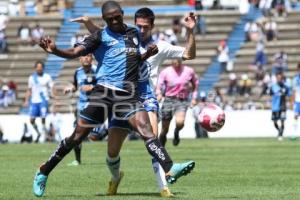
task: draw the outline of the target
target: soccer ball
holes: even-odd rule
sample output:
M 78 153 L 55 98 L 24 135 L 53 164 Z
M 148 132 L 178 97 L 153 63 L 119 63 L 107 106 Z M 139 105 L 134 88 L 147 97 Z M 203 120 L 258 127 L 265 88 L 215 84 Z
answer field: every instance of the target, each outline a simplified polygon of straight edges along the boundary
M 225 123 L 225 114 L 224 112 L 220 107 L 213 103 L 207 103 L 202 109 L 199 114 L 198 117 L 198 119 L 200 124 L 206 131 L 211 132 L 215 132 L 221 129 Z

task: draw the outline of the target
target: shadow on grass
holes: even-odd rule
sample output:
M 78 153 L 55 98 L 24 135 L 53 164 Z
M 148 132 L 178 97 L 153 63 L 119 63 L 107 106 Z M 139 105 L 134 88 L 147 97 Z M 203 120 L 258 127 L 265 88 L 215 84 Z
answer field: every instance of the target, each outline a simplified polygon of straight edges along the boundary
M 157 192 L 158 193 L 150 192 L 134 192 L 130 193 L 118 193 L 118 194 L 113 196 L 109 196 L 105 194 L 96 194 L 96 196 L 100 196 L 113 197 L 118 197 L 118 195 L 121 199 L 122 196 L 141 196 L 152 197 L 156 197 L 161 198 L 160 194 Z M 174 193 L 174 197 L 176 198 L 176 195 L 181 194 L 183 193 L 177 192 L 179 193 Z

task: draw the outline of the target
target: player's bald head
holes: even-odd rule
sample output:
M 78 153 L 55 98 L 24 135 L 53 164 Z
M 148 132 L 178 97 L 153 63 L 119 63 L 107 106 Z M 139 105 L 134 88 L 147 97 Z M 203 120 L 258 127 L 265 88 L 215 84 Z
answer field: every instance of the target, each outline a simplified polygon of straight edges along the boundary
M 114 1 L 106 1 L 102 6 L 102 15 L 104 15 L 110 11 L 113 10 L 118 10 L 122 12 L 122 10 L 120 4 Z

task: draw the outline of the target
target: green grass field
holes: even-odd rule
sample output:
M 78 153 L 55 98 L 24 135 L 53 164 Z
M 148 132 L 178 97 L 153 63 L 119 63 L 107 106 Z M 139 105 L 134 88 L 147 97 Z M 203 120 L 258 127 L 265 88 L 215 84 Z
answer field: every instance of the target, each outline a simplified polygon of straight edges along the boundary
M 174 161 L 182 161 L 192 159 L 196 161 L 196 166 L 193 172 L 170 187 L 172 192 L 176 195 L 175 199 L 252 199 L 300 199 L 300 140 L 293 141 L 287 140 L 280 142 L 274 139 L 212 139 L 208 140 L 183 140 L 178 147 L 172 147 L 170 140 L 167 147 Z M 125 176 L 119 188 L 119 195 L 112 197 L 104 196 L 110 177 L 105 162 L 106 143 L 85 143 L 83 147 L 83 165 L 74 168 L 66 165 L 74 159 L 73 151 L 53 172 L 48 180 L 45 196 L 41 199 L 61 200 L 79 199 L 83 200 L 106 199 L 159 199 L 158 190 L 148 155 L 141 140 L 133 142 L 126 142 L 123 147 L 121 160 L 122 160 L 121 168 L 125 171 Z M 22 145 L 16 144 L 0 145 L 0 200 L 14 199 L 18 200 L 37 199 L 32 193 L 32 180 L 37 167 L 48 158 L 55 148 L 57 144 L 26 144 Z

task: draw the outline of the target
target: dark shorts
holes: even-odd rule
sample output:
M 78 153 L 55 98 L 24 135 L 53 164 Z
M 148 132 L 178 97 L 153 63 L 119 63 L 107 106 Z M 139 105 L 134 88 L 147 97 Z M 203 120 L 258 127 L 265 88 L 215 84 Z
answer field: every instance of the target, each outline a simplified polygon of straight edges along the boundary
M 188 103 L 187 99 L 182 99 L 166 97 L 163 103 L 161 111 L 162 119 L 163 120 L 171 120 L 174 114 L 178 112 L 186 112 L 189 105 L 189 101 Z
M 286 118 L 286 111 L 278 111 L 274 112 L 273 110 L 272 115 L 272 120 L 274 121 L 281 120 L 285 120 Z
M 109 89 L 104 87 L 100 85 L 96 85 L 92 91 L 89 97 L 89 101 L 87 105 L 80 113 L 80 117 L 86 121 L 94 126 L 98 126 L 104 123 L 105 120 L 110 116 L 119 120 L 126 120 L 135 113 L 139 111 L 144 110 L 143 105 L 139 102 L 137 97 L 133 94 L 127 92 Z
M 140 98 L 140 101 L 143 106 L 144 110 L 148 112 L 154 112 L 159 113 L 159 107 L 157 99 L 153 97 L 149 97 L 151 98 L 143 99 Z M 133 130 L 133 129 L 128 120 L 120 120 L 113 118 L 109 117 L 109 122 L 108 129 L 115 128 L 119 128 L 128 130 L 129 132 Z

